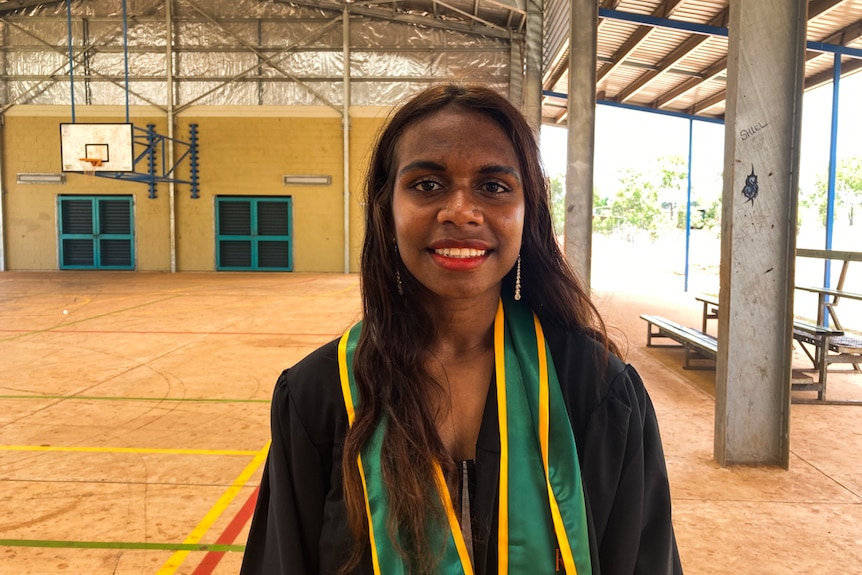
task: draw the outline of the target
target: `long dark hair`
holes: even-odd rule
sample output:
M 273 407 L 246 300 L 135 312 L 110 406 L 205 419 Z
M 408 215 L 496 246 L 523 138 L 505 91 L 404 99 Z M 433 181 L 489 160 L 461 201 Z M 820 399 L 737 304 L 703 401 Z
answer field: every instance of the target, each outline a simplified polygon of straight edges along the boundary
M 366 503 L 356 462 L 361 449 L 384 416 L 387 426 L 381 454 L 382 477 L 389 496 L 391 511 L 388 524 L 391 533 L 398 529 L 401 536 L 401 551 L 419 573 L 432 572 L 436 550 L 428 548 L 427 531 L 437 521 L 443 521 L 433 480 L 435 460 L 449 477 L 455 469 L 438 436 L 428 394 L 437 384 L 426 371 L 424 361 L 435 334 L 431 320 L 415 294 L 420 292 L 418 283 L 403 266 L 394 243 L 395 232 L 392 208 L 397 142 L 408 126 L 451 105 L 483 114 L 498 124 L 509 136 L 519 159 L 525 199 L 525 217 L 521 251 L 521 296 L 545 324 L 553 323 L 587 332 L 615 351 L 597 312 L 563 256 L 555 236 L 550 213 L 547 182 L 534 133 L 522 114 L 502 96 L 487 87 L 475 85 L 438 85 L 420 92 L 395 112 L 379 136 L 366 177 L 365 237 L 362 250 L 360 271 L 364 317 L 362 333 L 354 356 L 354 372 L 361 399 L 354 424 L 346 435 L 343 453 L 343 477 L 348 518 L 357 541 L 347 570 L 358 564 L 367 538 Z M 514 268 L 504 279 L 502 290 L 514 291 Z

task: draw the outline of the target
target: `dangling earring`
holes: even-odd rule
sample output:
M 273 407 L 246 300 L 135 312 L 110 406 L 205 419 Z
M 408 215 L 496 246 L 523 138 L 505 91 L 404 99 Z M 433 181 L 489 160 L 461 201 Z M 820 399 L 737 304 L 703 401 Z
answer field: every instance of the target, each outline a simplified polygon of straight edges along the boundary
M 396 283 L 398 294 L 404 296 L 404 291 L 400 273 L 400 269 L 398 268 L 398 264 L 396 263 L 395 275 L 396 279 Z M 393 239 L 394 251 L 395 249 L 396 259 L 401 259 L 398 256 L 398 248 L 397 244 Z
M 403 296 L 404 294 L 403 286 L 400 273 L 400 270 L 396 269 L 395 271 L 397 288 L 398 294 Z
M 514 299 L 518 302 L 521 298 L 521 258 L 520 253 L 517 260 L 516 275 L 515 284 Z

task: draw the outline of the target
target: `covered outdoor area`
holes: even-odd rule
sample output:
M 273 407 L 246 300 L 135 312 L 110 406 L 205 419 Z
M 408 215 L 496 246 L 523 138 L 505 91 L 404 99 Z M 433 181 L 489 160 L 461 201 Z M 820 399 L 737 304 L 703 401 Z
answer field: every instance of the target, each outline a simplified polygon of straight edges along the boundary
M 670 478 L 679 549 L 687 575 L 845 573 L 862 564 L 862 376 L 851 363 L 830 367 L 826 393 L 790 387 L 794 372 L 817 372 L 791 332 L 795 319 L 836 327 L 820 292 L 799 292 L 795 286 L 831 287 L 822 260 L 800 258 L 798 249 L 830 249 L 829 236 L 801 245 L 795 233 L 801 101 L 804 90 L 832 83 L 828 169 L 834 181 L 841 81 L 862 69 L 862 1 L 820 0 L 786 3 L 755 0 L 337 0 L 0 0 L 5 55 L 0 102 L 2 165 L 0 177 L 0 563 L 2 573 L 225 574 L 238 572 L 268 443 L 270 397 L 279 372 L 338 335 L 359 318 L 358 257 L 362 234 L 360 192 L 368 147 L 386 112 L 404 97 L 435 82 L 472 80 L 493 86 L 522 108 L 536 125 L 570 126 L 565 247 L 631 364 L 641 373 L 658 412 Z M 687 242 L 620 245 L 592 233 L 594 115 L 597 104 L 727 126 L 722 229 L 708 273 L 690 286 L 676 267 Z M 173 178 L 148 165 L 143 185 L 61 169 L 58 123 L 74 121 L 78 118 L 98 123 L 156 123 L 161 132 L 202 125 L 201 194 L 197 188 L 197 162 L 182 166 Z M 222 267 L 218 207 L 251 190 L 249 209 L 273 197 L 287 215 L 298 201 L 289 264 L 262 274 L 258 265 Z M 68 205 L 96 212 L 104 197 L 128 207 L 127 272 L 110 271 L 98 261 L 65 264 L 60 223 Z M 703 328 L 714 339 L 715 355 L 704 369 L 687 369 L 684 348 L 648 347 L 644 313 Z M 847 332 L 862 330 L 861 303 L 844 296 L 838 310 Z M 862 293 L 859 261 L 838 286 L 850 295 Z M 236 162 L 238 148 L 257 162 Z
M 0 347 L 5 376 L 0 386 L 0 466 L 3 470 L 0 519 L 3 571 L 20 575 L 55 573 L 231 574 L 238 571 L 269 434 L 269 398 L 278 373 L 321 344 L 339 336 L 359 315 L 358 278 L 353 274 L 241 274 L 237 273 L 7 272 L 0 280 Z M 790 467 L 718 466 L 712 454 L 715 397 L 714 372 L 683 370 L 680 350 L 646 348 L 642 312 L 671 315 L 697 326 L 701 309 L 691 295 L 672 290 L 643 292 L 603 290 L 595 294 L 597 303 L 633 365 L 638 369 L 656 406 L 670 478 L 675 526 L 685 572 L 689 575 L 741 572 L 774 575 L 790 573 L 848 573 L 862 561 L 858 527 L 862 521 L 862 407 L 831 405 L 791 405 Z M 862 400 L 862 376 L 833 374 L 830 393 L 837 397 Z

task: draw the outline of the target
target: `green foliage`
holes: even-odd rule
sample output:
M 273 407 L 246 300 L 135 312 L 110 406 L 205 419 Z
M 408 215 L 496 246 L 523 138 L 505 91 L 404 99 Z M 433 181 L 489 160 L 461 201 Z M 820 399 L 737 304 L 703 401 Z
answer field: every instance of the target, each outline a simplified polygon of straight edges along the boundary
M 658 158 L 654 171 L 643 173 L 628 169 L 621 171 L 619 188 L 613 197 L 594 197 L 594 231 L 609 234 L 621 228 L 647 232 L 652 239 L 656 238 L 662 230 L 675 226 L 684 227 L 688 180 L 687 165 L 680 155 Z M 695 200 L 692 206 L 692 228 L 716 227 L 719 221 L 720 199 L 705 207 Z
M 658 158 L 654 169 L 645 173 L 629 169 L 622 170 L 619 174 L 619 185 L 613 196 L 603 196 L 594 190 L 593 201 L 593 232 L 608 235 L 621 231 L 647 233 L 651 239 L 656 239 L 662 231 L 673 227 L 684 228 L 688 178 L 687 165 L 680 155 Z M 557 175 L 549 179 L 549 190 L 553 223 L 557 233 L 563 232 L 565 223 L 565 181 L 563 176 Z M 691 225 L 692 229 L 713 228 L 719 225 L 721 205 L 719 198 L 708 205 L 698 200 L 692 200 Z
M 550 208 L 554 229 L 557 234 L 562 234 L 564 230 L 565 220 L 565 180 L 563 176 L 559 175 L 550 177 L 549 184 Z
M 846 211 L 849 225 L 853 226 L 855 213 L 862 205 L 862 157 L 850 157 L 839 160 L 836 170 L 835 193 L 835 201 L 834 205 L 836 212 Z M 815 185 L 815 192 L 800 196 L 800 204 L 804 207 L 813 207 L 818 210 L 822 225 L 826 224 L 827 207 L 828 173 L 824 172 L 818 175 Z

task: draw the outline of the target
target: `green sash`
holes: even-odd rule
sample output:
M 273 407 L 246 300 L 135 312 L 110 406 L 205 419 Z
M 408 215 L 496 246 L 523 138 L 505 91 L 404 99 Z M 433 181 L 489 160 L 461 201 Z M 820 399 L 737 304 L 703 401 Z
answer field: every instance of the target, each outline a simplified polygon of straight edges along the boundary
M 494 324 L 495 366 L 501 451 L 499 480 L 498 575 L 530 573 L 540 575 L 564 572 L 570 575 L 592 575 L 585 506 L 576 446 L 553 362 L 539 321 L 524 304 L 501 300 Z M 408 575 L 410 571 L 387 533 L 388 497 L 380 472 L 380 452 L 386 425 L 384 419 L 361 451 L 358 464 L 365 494 L 374 573 L 378 575 Z M 446 547 L 436 571 L 442 575 L 474 575 L 461 530 L 440 466 L 435 464 L 437 490 L 449 524 L 449 531 L 439 533 L 440 540 L 429 542 L 433 549 Z M 345 333 L 338 346 L 340 378 L 349 424 L 353 424 L 358 396 L 352 368 L 354 351 L 361 331 L 360 322 Z

